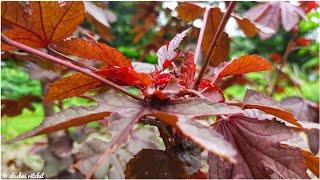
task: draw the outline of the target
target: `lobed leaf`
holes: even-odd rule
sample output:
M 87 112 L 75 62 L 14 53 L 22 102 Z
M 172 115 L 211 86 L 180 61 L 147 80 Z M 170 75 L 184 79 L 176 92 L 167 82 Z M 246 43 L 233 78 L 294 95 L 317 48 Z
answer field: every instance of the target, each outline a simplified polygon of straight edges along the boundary
M 107 68 L 116 66 L 123 67 L 132 67 L 131 64 L 130 60 L 126 58 L 123 54 L 116 49 L 108 46 L 108 45 L 96 42 L 89 41 L 82 39 L 76 38 L 60 42 L 55 44 L 55 48 L 62 53 L 65 54 L 78 56 L 79 58 L 83 58 L 93 60 L 98 60 L 104 62 L 104 64 Z
M 211 130 L 210 128 L 198 123 L 194 120 L 191 120 L 181 119 L 181 117 L 177 123 L 178 127 L 184 135 L 188 137 L 196 143 L 207 150 L 208 151 L 220 157 L 222 157 L 229 160 L 229 161 L 234 163 L 235 161 L 234 157 L 235 157 L 237 153 L 230 143 L 228 143 L 222 135 Z
M 86 144 L 81 148 L 79 152 L 76 156 L 77 162 L 74 166 L 76 168 L 88 178 L 90 178 L 95 173 L 98 168 L 113 152 L 121 147 L 126 144 L 133 130 L 134 126 L 140 119 L 144 114 L 144 109 L 140 109 L 130 114 L 131 115 L 126 114 L 127 117 L 122 118 L 118 119 L 113 123 L 113 127 L 111 131 L 113 137 L 111 141 L 107 143 L 94 143 Z
M 3 2 L 1 5 L 1 15 L 2 25 L 9 26 L 10 28 L 3 31 L 2 33 L 11 39 L 32 47 L 39 48 L 43 48 L 49 45 L 49 44 L 58 42 L 66 38 L 72 34 L 83 19 L 84 17 L 84 6 L 83 2 L 44 2 L 30 1 L 24 6 L 19 2 Z
M 41 125 L 40 125 L 31 131 L 22 134 L 8 141 L 8 143 L 12 143 L 26 138 L 38 135 L 52 132 L 87 123 L 93 121 L 100 120 L 107 116 L 111 113 L 120 113 L 124 116 L 129 116 L 133 113 L 139 110 L 142 106 L 137 102 L 133 100 L 123 96 L 112 93 L 106 93 L 92 97 L 99 105 L 85 106 L 73 107 L 63 110 L 48 117 L 44 119 Z
M 208 158 L 209 168 L 209 178 L 221 178 L 225 179 L 238 178 L 243 178 L 247 179 L 252 178 L 262 178 L 266 179 L 273 178 L 283 178 L 287 179 L 292 178 L 308 178 L 306 165 L 304 163 L 304 158 L 299 148 L 281 145 L 280 142 L 293 138 L 293 132 L 283 124 L 274 120 L 259 120 L 255 118 L 251 118 L 241 115 L 233 115 L 225 119 L 218 120 L 213 126 L 213 130 L 224 136 L 227 140 L 237 150 L 237 154 L 235 158 L 237 162 L 236 164 L 222 161 L 219 157 L 210 153 Z
M 12 99 L 1 99 L 1 103 L 2 107 L 1 110 L 1 116 L 6 116 L 11 117 L 16 116 L 22 113 L 23 109 L 26 108 L 31 111 L 34 111 L 35 109 L 32 105 L 33 102 L 37 102 L 41 101 L 41 98 L 39 96 L 29 95 L 25 95 L 16 100 Z
M 281 20 L 283 26 L 286 31 L 290 31 L 299 21 L 300 17 L 304 17 L 305 15 L 304 11 L 299 7 L 294 5 L 289 2 L 265 2 L 257 5 L 252 8 L 246 12 L 246 16 L 252 21 L 261 26 L 266 27 L 274 31 L 271 33 L 259 32 L 261 39 L 265 39 L 269 38 L 275 34 L 279 28 L 280 26 L 280 22 Z

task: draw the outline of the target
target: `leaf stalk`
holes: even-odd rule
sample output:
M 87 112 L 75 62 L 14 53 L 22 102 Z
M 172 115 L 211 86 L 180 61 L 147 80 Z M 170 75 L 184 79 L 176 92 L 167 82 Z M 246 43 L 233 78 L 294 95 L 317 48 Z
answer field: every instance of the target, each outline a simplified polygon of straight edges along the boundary
M 2 33 L 1 35 L 1 41 L 6 43 L 12 46 L 19 48 L 19 49 L 31 54 L 42 57 L 49 60 L 66 67 L 68 67 L 68 68 L 87 75 L 98 80 L 115 89 L 137 100 L 142 101 L 146 101 L 141 97 L 133 94 L 124 88 L 100 76 L 94 73 L 89 70 L 83 68 L 71 63 L 72 62 L 65 61 L 53 56 L 30 47 L 10 39 L 4 35 Z

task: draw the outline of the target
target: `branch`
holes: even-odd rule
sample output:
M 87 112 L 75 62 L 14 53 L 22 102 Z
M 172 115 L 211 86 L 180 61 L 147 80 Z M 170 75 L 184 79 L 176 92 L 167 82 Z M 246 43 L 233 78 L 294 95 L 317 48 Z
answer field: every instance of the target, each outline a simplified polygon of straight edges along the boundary
M 62 60 L 58 58 L 45 53 L 20 43 L 12 40 L 5 36 L 6 35 L 1 34 L 1 40 L 6 43 L 10 45 L 18 48 L 28 53 L 42 57 L 49 60 L 73 70 L 80 72 L 98 80 L 99 80 L 109 86 L 137 100 L 144 101 L 142 97 L 132 94 L 128 91 L 122 87 L 92 72 L 75 65 L 69 62 Z
M 215 34 L 210 46 L 208 54 L 202 67 L 199 74 L 196 82 L 194 86 L 194 89 L 197 90 L 199 86 L 200 82 L 203 77 L 206 70 L 209 64 L 210 60 L 213 55 L 214 49 L 215 49 L 223 31 L 229 19 L 234 8 L 236 4 L 236 2 L 232 1 L 229 5 L 227 10 L 222 19 Z
M 292 34 L 286 48 L 281 60 L 281 64 L 279 68 L 278 67 L 275 76 L 275 81 L 270 92 L 270 96 L 272 96 L 275 92 L 278 86 L 280 79 L 279 81 L 279 76 L 282 71 L 282 69 L 286 63 L 288 57 L 290 53 L 295 47 L 295 39 L 297 36 L 297 32 L 296 30 L 292 30 Z
M 63 58 L 65 60 L 70 62 L 74 64 L 90 70 L 93 71 L 97 71 L 100 70 L 94 67 L 89 66 L 81 62 L 75 60 L 59 52 L 52 48 L 53 47 L 48 46 L 46 49 L 48 50 L 49 54 Z

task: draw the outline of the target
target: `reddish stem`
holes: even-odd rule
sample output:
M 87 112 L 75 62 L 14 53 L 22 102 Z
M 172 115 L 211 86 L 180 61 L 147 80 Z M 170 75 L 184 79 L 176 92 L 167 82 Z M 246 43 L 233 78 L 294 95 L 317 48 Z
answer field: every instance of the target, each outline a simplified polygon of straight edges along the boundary
M 236 4 L 236 2 L 232 1 L 229 5 L 227 10 L 222 19 L 220 23 L 212 41 L 210 45 L 209 51 L 207 56 L 201 69 L 196 82 L 194 86 L 194 89 L 197 90 L 199 86 L 200 82 L 203 77 L 208 66 L 211 58 L 213 55 L 214 49 L 215 49 L 223 31 L 229 19 L 234 8 Z
M 88 70 L 80 67 L 71 63 L 67 61 L 62 60 L 58 58 L 45 53 L 20 43 L 12 40 L 5 36 L 6 35 L 1 34 L 1 40 L 6 43 L 10 45 L 18 48 L 28 53 L 39 56 L 71 69 L 80 72 L 98 80 L 119 91 L 137 100 L 144 101 L 142 97 L 132 94 L 128 91 L 122 87 Z
M 49 46 L 47 47 L 49 48 L 45 48 L 48 50 L 49 54 L 54 55 L 52 56 L 56 56 L 60 57 L 59 56 L 65 60 L 70 62 L 78 66 L 80 66 L 84 68 L 88 69 L 92 71 L 96 71 L 100 70 L 94 67 L 89 66 L 81 62 L 75 60 L 61 53 L 54 49 Z
M 194 60 L 196 64 L 197 62 L 199 57 L 198 57 L 200 53 L 201 47 L 202 42 L 206 26 L 207 20 L 208 20 L 208 16 L 210 9 L 210 7 L 206 7 L 203 19 L 203 24 L 200 31 L 197 43 L 197 46 L 195 51 Z

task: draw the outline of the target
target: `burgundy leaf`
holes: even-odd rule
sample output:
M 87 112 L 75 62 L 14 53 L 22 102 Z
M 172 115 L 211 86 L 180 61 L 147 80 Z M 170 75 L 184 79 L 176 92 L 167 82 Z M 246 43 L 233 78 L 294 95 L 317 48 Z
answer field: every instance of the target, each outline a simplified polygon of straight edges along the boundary
M 100 120 L 107 116 L 112 112 L 119 113 L 123 116 L 129 116 L 134 113 L 141 110 L 142 106 L 134 100 L 125 96 L 118 95 L 111 92 L 106 93 L 102 94 L 92 97 L 99 105 L 73 107 L 63 110 L 48 117 L 44 119 L 43 123 L 31 131 L 22 134 L 8 141 L 8 143 L 12 143 L 26 138 L 38 135 L 56 131 L 74 126 L 77 126 L 92 121 Z
M 22 113 L 23 109 L 27 108 L 28 110 L 33 111 L 35 110 L 32 104 L 34 102 L 40 102 L 41 100 L 41 98 L 37 96 L 31 95 L 25 95 L 16 100 L 12 99 L 2 99 L 1 102 L 2 107 L 1 110 L 1 116 L 10 116 L 8 117 L 16 116 Z M 27 121 L 26 123 L 28 123 Z
M 125 165 L 133 156 L 141 150 L 145 148 L 160 149 L 164 149 L 160 143 L 157 139 L 159 133 L 156 128 L 152 128 L 142 127 L 143 128 L 138 128 L 133 131 L 129 142 L 123 147 L 117 150 L 108 156 L 104 162 L 100 165 L 95 174 L 95 178 L 103 178 L 107 177 L 113 179 L 123 179 L 126 177 L 124 175 Z M 76 162 L 75 167 L 83 173 L 88 172 L 93 166 L 101 155 L 102 155 L 107 147 L 109 147 L 109 142 L 104 141 L 100 139 L 94 138 L 84 142 L 78 152 L 75 152 Z M 110 131 L 115 135 L 118 131 L 114 129 Z M 116 122 L 115 120 L 115 125 L 119 125 L 122 121 Z
M 294 5 L 289 2 L 264 2 L 256 6 L 247 11 L 246 16 L 252 21 L 261 26 L 266 27 L 271 29 L 275 32 L 273 33 L 265 33 L 261 31 L 259 33 L 261 39 L 265 39 L 269 38 L 275 34 L 278 30 L 280 26 L 280 22 L 281 20 L 283 26 L 286 31 L 290 31 L 299 21 L 300 17 L 304 17 L 304 11 L 299 7 Z
M 258 109 L 272 115 L 280 118 L 286 121 L 299 127 L 301 127 L 301 125 L 293 115 L 293 114 L 288 111 L 287 111 L 281 107 L 280 103 L 269 97 L 263 94 L 253 90 L 247 90 L 243 101 L 244 103 L 244 108 L 247 109 L 252 109 L 250 108 Z
M 182 178 L 184 179 L 189 177 L 185 169 L 185 164 L 178 159 L 174 156 L 172 156 L 166 152 L 161 150 L 144 149 L 137 154 L 127 163 L 125 172 L 126 178 L 133 179 L 154 179 L 152 178 L 161 179 L 178 179 Z
M 120 148 L 127 143 L 133 130 L 134 126 L 140 119 L 144 114 L 144 109 L 143 109 L 131 114 L 130 112 L 129 117 L 120 118 L 111 123 L 111 127 L 109 126 L 111 132 L 113 137 L 111 141 L 107 143 L 99 143 L 91 142 L 90 145 L 86 144 L 81 148 L 79 152 L 76 156 L 77 162 L 74 166 L 82 173 L 87 177 L 85 178 L 91 178 L 95 174 L 97 170 L 101 165 L 101 164 L 107 160 L 114 151 Z
M 317 104 L 301 98 L 299 97 L 288 97 L 281 100 L 280 105 L 294 114 L 295 118 L 299 121 L 301 121 L 319 123 L 319 105 Z M 319 130 L 312 130 L 307 132 L 308 136 L 309 144 L 311 151 L 316 155 L 319 150 Z
M 210 152 L 215 154 L 232 162 L 236 162 L 235 161 L 234 157 L 236 156 L 236 152 L 230 143 L 228 143 L 222 135 L 213 131 L 207 126 L 200 124 L 200 123 L 193 120 L 180 119 L 177 123 L 178 128 L 179 128 L 184 135 L 188 137 L 196 143 Z
M 222 161 L 219 157 L 210 153 L 208 158 L 209 168 L 209 178 L 220 178 L 224 179 L 235 178 L 261 178 L 265 179 L 274 178 L 282 179 L 297 178 L 308 178 L 306 171 L 307 170 L 302 153 L 299 148 L 282 145 L 280 143 L 293 137 L 293 132 L 280 122 L 273 120 L 259 120 L 255 118 L 251 118 L 241 115 L 228 116 L 228 119 L 219 119 L 213 126 L 213 130 L 224 136 L 233 146 L 238 152 L 235 158 L 237 162 L 236 164 Z
M 186 59 L 182 67 L 181 66 L 181 70 L 179 78 L 179 84 L 187 88 L 190 88 L 194 80 L 195 73 L 196 69 L 196 66 L 194 60 L 194 56 L 192 52 L 187 52 L 186 56 L 185 60 Z

